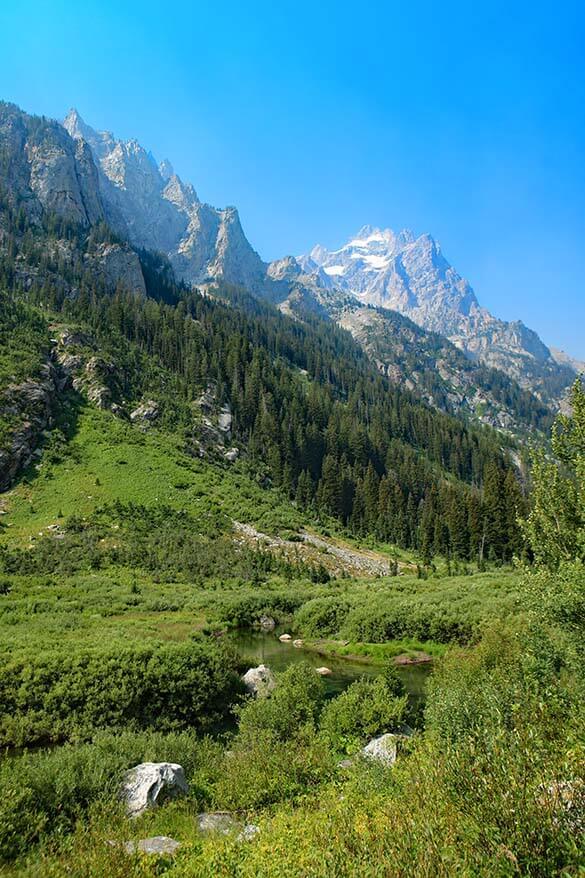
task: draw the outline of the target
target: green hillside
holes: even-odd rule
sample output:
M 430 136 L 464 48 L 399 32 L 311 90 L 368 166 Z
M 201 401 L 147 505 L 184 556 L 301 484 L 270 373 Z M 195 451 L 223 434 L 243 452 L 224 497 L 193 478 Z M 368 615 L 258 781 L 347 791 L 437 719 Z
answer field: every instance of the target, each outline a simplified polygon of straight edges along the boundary
M 239 288 L 218 284 L 196 291 L 178 283 L 163 256 L 132 250 L 102 222 L 74 222 L 44 208 L 30 195 L 24 153 L 1 154 L 0 169 L 8 183 L 0 199 L 0 875 L 46 878 L 157 876 L 306 876 L 312 878 L 574 876 L 583 871 L 584 796 L 585 402 L 580 383 L 573 390 L 572 415 L 558 418 L 549 447 L 532 458 L 508 436 L 441 412 L 385 378 L 348 333 L 313 315 L 298 321 Z M 131 820 L 120 795 L 125 773 L 138 763 L 165 761 L 182 765 L 189 790 Z M 140 272 L 146 292 L 135 294 L 95 265 L 102 248 Z M 71 156 L 72 144 L 58 125 L 26 117 L 32 144 Z M 280 661 L 268 692 L 247 691 L 242 675 L 271 656 Z M 498 395 L 517 406 L 527 424 L 543 426 L 548 415 L 523 394 L 498 385 Z M 153 836 L 171 836 L 180 845 L 170 857 L 142 853 L 130 844 Z M 201 817 L 218 822 L 228 831 L 205 831 Z M 370 756 L 383 738 L 387 760 Z

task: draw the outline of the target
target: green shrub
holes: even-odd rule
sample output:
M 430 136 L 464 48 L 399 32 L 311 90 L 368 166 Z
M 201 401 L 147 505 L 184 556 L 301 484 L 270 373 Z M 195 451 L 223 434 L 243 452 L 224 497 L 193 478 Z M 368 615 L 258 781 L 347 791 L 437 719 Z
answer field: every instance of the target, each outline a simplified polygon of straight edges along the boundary
M 108 802 L 111 810 L 116 811 L 119 806 L 117 796 L 125 770 L 144 761 L 174 761 L 183 766 L 190 788 L 190 798 L 200 810 L 210 802 L 212 783 L 216 780 L 221 758 L 221 747 L 209 739 L 199 739 L 191 732 L 163 734 L 156 732 L 122 733 L 116 735 L 101 733 L 90 744 L 67 745 L 48 751 L 35 751 L 5 760 L 0 766 L 0 783 L 3 793 L 0 799 L 0 860 L 11 860 L 43 834 L 61 834 L 71 831 L 77 822 L 98 801 Z
M 42 653 L 37 656 L 20 657 L 5 664 L 0 675 L 0 702 L 3 706 L 0 721 L 0 744 L 21 746 L 52 741 L 83 739 L 89 737 L 95 730 L 109 727 L 156 728 L 163 730 L 191 728 L 204 731 L 212 728 L 229 714 L 232 705 L 243 689 L 235 670 L 235 656 L 216 642 L 195 642 L 186 644 L 131 646 L 124 649 Z
M 326 596 L 307 601 L 298 611 L 295 616 L 295 627 L 309 637 L 331 637 L 336 635 L 342 627 L 352 606 L 349 601 L 341 599 L 337 596 Z
M 216 616 L 231 627 L 238 628 L 251 626 L 258 621 L 261 616 L 265 614 L 273 616 L 277 621 L 293 614 L 303 601 L 305 596 L 302 592 L 286 591 L 261 591 L 257 589 L 252 591 L 245 589 L 243 594 L 229 595 L 222 599 L 218 599 L 214 605 L 214 612 Z
M 477 621 L 463 617 L 459 610 L 451 610 L 445 601 L 428 602 L 415 598 L 404 598 L 391 602 L 380 598 L 366 601 L 358 605 L 349 613 L 341 630 L 342 635 L 345 639 L 377 643 L 411 637 L 420 640 L 430 640 L 442 643 L 456 642 L 465 643 L 471 639 L 477 626 Z
M 362 679 L 355 682 L 340 695 L 326 705 L 321 716 L 320 727 L 326 737 L 336 749 L 349 752 L 364 744 L 365 740 L 380 734 L 396 730 L 404 716 L 408 698 L 404 695 L 397 697 L 392 691 L 383 676 L 373 679 Z
M 289 740 L 303 727 L 315 728 L 322 705 L 324 696 L 324 683 L 309 664 L 302 663 L 292 665 L 278 677 L 276 687 L 269 697 L 250 700 L 239 710 L 239 734 L 242 739 L 252 742 L 259 732 L 267 731 L 273 733 L 277 740 Z
M 304 725 L 283 740 L 275 730 L 264 727 L 258 728 L 252 735 L 249 726 L 245 735 L 237 738 L 224 759 L 220 776 L 215 789 L 216 800 L 220 808 L 246 809 L 262 807 L 307 794 L 332 776 L 335 764 L 331 751 L 324 740 L 318 737 L 311 725 Z

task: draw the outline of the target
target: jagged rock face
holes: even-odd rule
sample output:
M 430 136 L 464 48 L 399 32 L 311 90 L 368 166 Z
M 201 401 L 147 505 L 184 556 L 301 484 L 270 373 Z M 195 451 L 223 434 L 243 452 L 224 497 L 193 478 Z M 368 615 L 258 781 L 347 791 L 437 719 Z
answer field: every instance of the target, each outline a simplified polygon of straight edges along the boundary
M 74 142 L 58 123 L 28 116 L 12 105 L 1 103 L 0 108 L 0 151 L 3 155 L 2 182 L 11 197 L 19 199 L 32 218 L 39 218 L 44 210 L 53 211 L 62 217 L 85 226 L 90 226 L 104 217 L 97 181 L 97 172 L 87 144 Z
M 307 256 L 299 257 L 299 262 L 306 271 L 322 270 L 334 285 L 351 292 L 366 303 L 399 311 L 427 329 L 450 337 L 464 331 L 469 326 L 493 321 L 488 312 L 481 308 L 469 283 L 458 274 L 443 256 L 439 244 L 427 233 L 416 238 L 408 229 L 397 234 L 389 229 L 383 230 L 365 226 L 347 243 L 338 250 L 330 252 L 318 244 Z
M 0 491 L 4 491 L 11 486 L 19 472 L 30 463 L 42 432 L 51 426 L 53 405 L 59 389 L 59 376 L 50 360 L 42 368 L 39 378 L 27 380 L 21 384 L 7 387 L 0 398 L 0 413 L 14 422 L 14 427 L 4 447 L 0 449 Z
M 44 214 L 51 212 L 88 230 L 107 218 L 101 195 L 97 169 L 90 146 L 85 140 L 72 138 L 62 126 L 50 120 L 29 116 L 13 105 L 0 103 L 0 185 L 14 203 L 23 206 L 34 225 L 40 222 Z M 87 267 L 94 270 L 99 279 L 112 289 L 121 286 L 130 291 L 145 295 L 146 289 L 139 258 L 128 244 L 101 244 L 83 255 Z M 65 263 L 75 261 L 79 256 L 70 240 L 53 238 L 46 241 L 47 251 Z M 24 287 L 45 280 L 37 266 L 17 264 L 15 269 Z M 51 277 L 51 283 L 66 286 L 61 278 Z M 0 249 L 3 243 L 0 229 Z
M 88 142 L 99 167 L 100 189 L 110 224 L 136 246 L 163 252 L 168 256 L 178 276 L 190 284 L 204 284 L 219 280 L 245 286 L 253 292 L 263 291 L 266 285 L 266 266 L 250 245 L 242 230 L 237 211 L 234 207 L 219 210 L 201 202 L 192 186 L 181 181 L 166 159 L 160 165 L 134 140 L 126 142 L 116 140 L 109 132 L 96 132 L 84 122 L 76 111 L 72 110 L 62 124 L 75 140 Z
M 135 252 L 127 245 L 103 243 L 99 245 L 93 253 L 87 254 L 85 258 L 88 264 L 92 266 L 97 275 L 104 279 L 108 287 L 113 288 L 120 286 L 131 292 L 146 296 L 146 287 L 139 258 Z
M 561 384 L 570 382 L 571 374 L 566 363 L 559 365 L 539 336 L 519 321 L 509 323 L 496 319 L 480 305 L 470 284 L 455 271 L 445 258 L 438 243 L 427 233 L 416 238 L 408 229 L 399 233 L 365 226 L 348 242 L 338 250 L 330 251 L 318 244 L 308 255 L 298 257 L 298 262 L 304 271 L 323 281 L 324 274 L 330 288 L 351 293 L 361 302 L 394 310 L 406 316 L 425 329 L 445 336 L 469 356 L 505 372 L 524 387 L 546 396 L 544 385 L 549 379 Z

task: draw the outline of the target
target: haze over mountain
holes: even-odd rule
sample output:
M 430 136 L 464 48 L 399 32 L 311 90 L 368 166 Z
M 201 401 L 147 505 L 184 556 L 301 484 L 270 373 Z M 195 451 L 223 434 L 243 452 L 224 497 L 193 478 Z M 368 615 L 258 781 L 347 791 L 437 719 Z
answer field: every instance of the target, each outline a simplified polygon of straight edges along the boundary
M 307 255 L 267 265 L 250 245 L 242 229 L 236 208 L 217 209 L 200 201 L 193 186 L 180 180 L 167 159 L 158 165 L 150 153 L 134 140 L 120 141 L 108 132 L 96 132 L 72 109 L 63 124 L 73 138 L 89 143 L 98 167 L 100 189 L 108 222 L 136 246 L 162 251 L 168 256 L 178 276 L 188 283 L 199 285 L 221 280 L 243 286 L 274 301 L 282 301 L 302 287 L 305 304 L 338 320 L 340 304 L 348 304 L 347 293 L 360 303 L 398 311 L 423 328 L 443 335 L 472 358 L 501 370 L 551 404 L 568 387 L 578 365 L 560 352 L 557 360 L 540 338 L 520 321 L 509 323 L 496 319 L 479 304 L 471 286 L 448 262 L 431 234 L 416 236 L 408 229 L 397 233 L 366 226 L 335 252 L 318 245 Z M 351 331 L 354 322 L 346 316 L 345 324 Z
M 218 209 L 200 201 L 194 187 L 178 178 L 168 160 L 158 163 L 136 140 L 120 141 L 108 132 L 96 132 L 73 110 L 62 124 L 29 116 L 13 105 L 5 104 L 0 121 L 0 135 L 7 160 L 5 181 L 36 223 L 48 209 L 88 228 L 103 223 L 115 232 L 117 239 L 98 234 L 99 241 L 83 254 L 84 266 L 109 287 L 121 286 L 144 295 L 148 289 L 140 256 L 143 251 L 163 252 L 179 280 L 213 295 L 214 285 L 231 284 L 269 301 L 299 321 L 317 318 L 335 322 L 350 332 L 380 371 L 392 381 L 413 391 L 432 406 L 454 414 L 469 415 L 490 425 L 516 432 L 535 428 L 546 429 L 550 412 L 560 404 L 576 373 L 571 363 L 558 364 L 538 337 L 520 323 L 507 324 L 494 318 L 480 306 L 469 284 L 449 265 L 432 237 L 365 228 L 335 253 L 316 246 L 308 256 L 265 263 L 247 240 L 234 207 Z M 17 262 L 24 284 L 35 283 L 39 269 Z M 74 259 L 69 241 L 58 243 L 58 258 Z
M 364 303 L 392 309 L 400 312 L 424 328 L 444 335 L 471 357 L 503 370 L 527 386 L 534 382 L 537 372 L 555 372 L 557 360 L 536 333 L 519 321 L 509 322 L 498 320 L 480 305 L 469 282 L 460 276 L 443 255 L 440 244 L 428 233 L 416 236 L 408 228 L 398 232 L 365 226 L 338 250 L 330 251 L 319 245 L 297 260 L 305 272 L 326 277 L 329 285 L 351 293 Z M 577 368 L 577 364 L 561 352 L 558 362 Z

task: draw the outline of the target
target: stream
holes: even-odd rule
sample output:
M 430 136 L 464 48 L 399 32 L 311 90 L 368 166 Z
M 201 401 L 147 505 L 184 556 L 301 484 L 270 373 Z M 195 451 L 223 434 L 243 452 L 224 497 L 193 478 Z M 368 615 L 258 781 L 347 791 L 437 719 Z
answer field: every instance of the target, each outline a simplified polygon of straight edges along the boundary
M 276 672 L 283 671 L 292 663 L 306 662 L 315 667 L 325 666 L 331 669 L 331 675 L 323 677 L 328 698 L 339 694 L 353 682 L 362 677 L 375 677 L 381 673 L 381 667 L 365 661 L 359 661 L 328 655 L 316 648 L 294 647 L 291 642 L 281 642 L 278 638 L 279 630 L 268 632 L 246 629 L 240 629 L 229 633 L 228 637 L 244 660 L 249 661 L 251 666 L 264 664 Z M 396 669 L 411 699 L 418 701 L 424 698 L 425 682 L 430 670 L 430 664 L 397 665 Z

